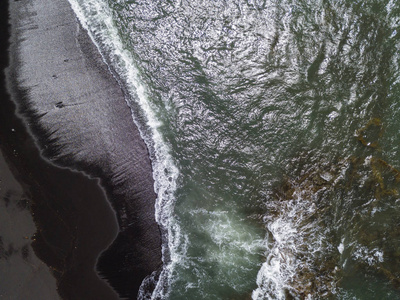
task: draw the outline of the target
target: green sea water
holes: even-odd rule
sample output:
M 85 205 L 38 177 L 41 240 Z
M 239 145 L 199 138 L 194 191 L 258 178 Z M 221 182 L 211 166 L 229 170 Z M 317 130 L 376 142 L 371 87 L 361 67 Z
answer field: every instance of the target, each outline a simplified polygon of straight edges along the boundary
M 100 49 L 130 95 L 128 101 L 152 155 L 158 196 L 158 219 L 164 230 L 164 270 L 152 295 L 141 296 L 158 299 L 400 299 L 400 107 L 399 64 L 400 30 L 400 6 L 398 2 L 385 0 L 349 1 L 308 0 L 156 1 L 140 0 L 118 1 L 93 0 L 77 3 Z

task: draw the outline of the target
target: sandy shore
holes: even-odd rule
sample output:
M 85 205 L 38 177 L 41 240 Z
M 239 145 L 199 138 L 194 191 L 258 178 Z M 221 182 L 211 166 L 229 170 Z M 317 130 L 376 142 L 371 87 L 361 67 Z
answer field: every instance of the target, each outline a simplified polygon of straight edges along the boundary
M 14 177 L 1 152 L 0 154 L 0 276 L 1 280 L 0 291 L 0 299 L 59 299 L 57 291 L 56 281 L 49 269 L 35 254 L 32 247 L 32 238 L 36 230 L 36 226 L 30 213 L 30 198 L 24 191 L 22 187 Z M 5 140 L 1 134 L 3 143 Z
M 15 116 L 6 118 L 2 123 L 1 138 L 12 142 L 2 144 L 2 150 L 29 199 L 38 231 L 34 237 L 33 247 L 37 255 L 45 262 L 56 277 L 59 291 L 65 299 L 117 299 L 116 294 L 107 283 L 99 279 L 95 271 L 95 266 L 99 253 L 108 246 L 118 233 L 116 240 L 101 256 L 97 265 L 98 271 L 123 298 L 135 298 L 140 285 L 145 277 L 161 267 L 161 241 L 159 229 L 154 219 L 154 204 L 156 196 L 153 189 L 154 184 L 147 149 L 132 121 L 131 112 L 126 104 L 120 87 L 112 76 L 85 32 L 78 23 L 67 0 L 22 0 L 10 2 L 10 10 L 12 34 L 10 51 L 11 59 L 8 71 L 8 81 L 12 96 L 42 152 L 53 164 L 43 159 L 33 141 Z M 97 181 L 70 169 L 83 171 L 87 174 L 101 179 L 101 189 Z M 16 131 L 20 137 L 15 139 Z

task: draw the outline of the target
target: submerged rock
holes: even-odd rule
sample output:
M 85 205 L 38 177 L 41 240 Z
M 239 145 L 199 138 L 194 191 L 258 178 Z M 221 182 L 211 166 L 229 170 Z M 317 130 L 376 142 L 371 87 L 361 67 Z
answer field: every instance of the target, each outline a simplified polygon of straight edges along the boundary
M 334 299 L 344 290 L 352 288 L 350 282 L 360 276 L 367 286 L 372 281 L 382 281 L 393 290 L 400 288 L 400 271 L 397 264 L 400 258 L 400 230 L 398 226 L 400 222 L 399 207 L 400 172 L 383 159 L 376 156 L 356 157 L 332 160 L 320 158 L 318 163 L 313 163 L 316 158 L 304 155 L 293 161 L 293 174 L 287 175 L 270 195 L 267 204 L 270 213 L 266 219 L 270 239 L 269 252 L 266 263 L 271 270 L 262 280 L 262 284 L 274 293 L 279 295 L 278 289 L 283 290 L 283 299 Z M 362 145 L 374 148 L 377 142 L 369 143 L 365 138 L 372 125 L 382 130 L 381 122 L 375 118 L 359 131 L 358 140 L 362 139 Z M 274 282 L 273 277 L 280 279 Z

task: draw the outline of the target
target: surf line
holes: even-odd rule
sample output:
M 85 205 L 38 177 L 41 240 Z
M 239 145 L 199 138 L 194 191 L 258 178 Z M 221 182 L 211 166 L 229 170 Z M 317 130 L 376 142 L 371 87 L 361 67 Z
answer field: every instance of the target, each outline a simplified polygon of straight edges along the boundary
M 126 101 L 132 112 L 132 118 L 148 148 L 153 168 L 154 188 L 157 195 L 155 207 L 155 218 L 161 229 L 162 235 L 162 250 L 163 268 L 151 298 L 165 297 L 168 293 L 168 288 L 172 279 L 172 272 L 176 264 L 180 261 L 182 254 L 178 254 L 178 248 L 182 249 L 182 237 L 180 227 L 174 218 L 173 214 L 175 199 L 174 195 L 177 188 L 177 179 L 179 175 L 179 170 L 170 154 L 170 148 L 165 142 L 160 130 L 161 123 L 156 116 L 155 109 L 152 105 L 144 84 L 140 79 L 140 74 L 131 54 L 124 45 L 113 20 L 113 14 L 109 6 L 104 1 L 96 0 L 81 1 L 77 0 L 68 0 L 82 27 L 87 31 L 89 36 L 101 55 L 103 60 L 124 91 Z

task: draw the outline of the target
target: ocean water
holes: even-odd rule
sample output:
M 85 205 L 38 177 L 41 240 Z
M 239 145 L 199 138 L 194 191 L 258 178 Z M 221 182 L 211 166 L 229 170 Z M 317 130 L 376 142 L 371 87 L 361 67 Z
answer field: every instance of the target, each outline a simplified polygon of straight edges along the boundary
M 400 87 L 399 83 L 400 5 L 398 1 L 380 0 L 230 0 L 203 1 L 199 0 L 70 0 L 71 5 L 124 90 L 135 121 L 151 153 L 157 195 L 156 218 L 163 231 L 163 253 L 164 267 L 154 291 L 141 290 L 139 299 L 400 299 Z

